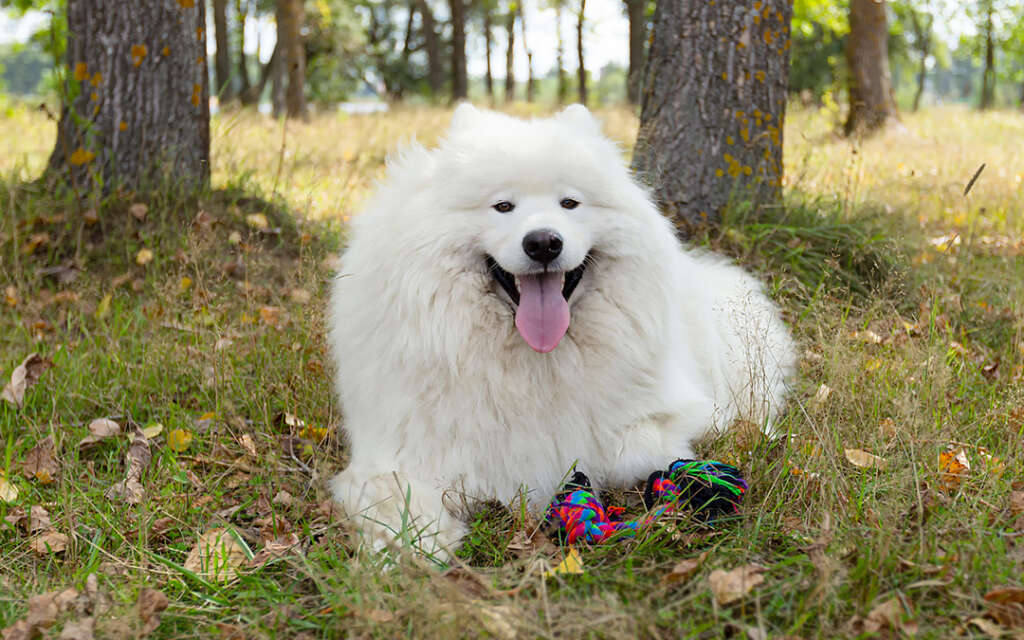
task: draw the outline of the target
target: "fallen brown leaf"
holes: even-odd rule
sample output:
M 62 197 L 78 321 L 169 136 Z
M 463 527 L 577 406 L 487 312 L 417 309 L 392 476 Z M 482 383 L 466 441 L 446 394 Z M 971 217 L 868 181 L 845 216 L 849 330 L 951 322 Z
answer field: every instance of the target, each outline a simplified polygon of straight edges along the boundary
M 247 564 L 248 560 L 247 555 L 238 542 L 234 533 L 225 528 L 215 528 L 207 531 L 201 535 L 189 554 L 184 564 L 184 568 L 205 579 L 223 582 L 231 581 L 237 577 L 237 569 Z
M 941 488 L 947 491 L 955 490 L 969 473 L 971 468 L 964 448 L 960 448 L 948 450 L 939 454 L 938 461 L 938 465 L 940 473 L 940 484 Z
M 84 438 L 78 443 L 78 447 L 84 447 L 95 443 L 107 438 L 116 436 L 121 434 L 121 427 L 116 421 L 106 418 L 100 418 L 91 421 L 88 426 L 90 434 Z
M 169 601 L 166 595 L 158 590 L 150 588 L 145 588 L 140 593 L 137 602 L 138 612 L 139 618 L 142 623 L 142 633 L 147 634 L 152 632 L 159 626 L 160 620 L 160 613 L 168 607 Z
M 990 615 L 1003 625 L 1007 627 L 1019 627 L 1024 628 L 1024 588 L 1018 587 L 1003 587 L 989 591 L 984 597 Z
M 1010 511 L 1013 516 L 1024 514 L 1024 491 L 1012 491 L 1010 497 Z
M 705 551 L 698 556 L 682 560 L 675 565 L 671 572 L 662 577 L 662 583 L 668 585 L 674 584 L 687 581 L 696 573 L 706 559 L 708 552 Z
M 37 553 L 43 555 L 61 553 L 66 549 L 68 541 L 68 536 L 54 529 L 50 529 L 33 537 L 29 542 L 30 548 Z
M 40 636 L 42 631 L 52 626 L 60 612 L 55 601 L 57 592 L 49 592 L 30 597 L 28 603 L 28 610 L 25 616 L 0 632 L 5 640 L 32 640 Z
M 57 640 L 94 640 L 95 622 L 95 618 L 88 616 L 77 620 L 69 621 L 64 626 Z
M 976 626 L 983 633 L 992 638 L 999 638 L 1006 634 L 1007 630 L 995 623 L 985 618 L 976 617 L 968 620 L 968 624 Z
M 721 606 L 729 605 L 741 599 L 755 587 L 764 581 L 763 574 L 768 568 L 755 564 L 749 564 L 729 571 L 715 570 L 709 576 L 709 583 L 716 603 Z
M 916 635 L 918 628 L 917 623 L 912 620 L 904 621 L 904 609 L 899 599 L 894 597 L 880 603 L 873 607 L 866 618 L 857 616 L 851 619 L 849 624 L 856 634 L 878 634 L 884 631 L 895 633 L 901 633 L 912 636 Z
M 41 357 L 37 353 L 32 353 L 21 362 L 12 372 L 10 380 L 0 393 L 0 397 L 17 408 L 22 408 L 25 392 L 35 384 L 46 370 L 54 366 L 51 360 Z
M 464 567 L 454 567 L 441 574 L 440 579 L 453 587 L 461 593 L 473 599 L 480 599 L 494 596 L 495 591 L 489 581 L 471 569 Z
M 120 499 L 129 504 L 137 504 L 142 501 L 145 491 L 141 481 L 142 474 L 149 465 L 152 458 L 149 441 L 142 431 L 135 427 L 131 442 L 126 455 L 126 460 L 128 467 L 124 480 L 109 487 L 104 494 L 106 498 L 111 500 Z
M 140 221 L 144 220 L 146 216 L 148 211 L 148 206 L 145 204 L 140 202 L 138 203 L 134 203 L 130 205 L 129 210 L 130 214 L 135 218 Z
M 514 554 L 518 557 L 527 557 L 538 553 L 547 556 L 552 556 L 558 553 L 558 548 L 545 533 L 535 529 L 532 534 L 528 533 L 524 530 L 518 530 L 513 536 L 511 540 L 506 547 L 506 550 Z
M 26 455 L 22 463 L 22 472 L 26 477 L 35 479 L 42 484 L 48 484 L 54 481 L 59 471 L 59 465 L 55 456 L 55 445 L 52 437 L 50 435 L 35 445 Z
M 31 534 L 36 532 L 49 530 L 53 528 L 49 514 L 45 508 L 40 505 L 33 505 L 30 509 L 29 515 L 28 532 Z
M 857 467 L 870 469 L 883 470 L 888 467 L 888 461 L 885 459 L 867 452 L 860 449 L 844 449 L 844 453 L 847 460 L 852 464 Z

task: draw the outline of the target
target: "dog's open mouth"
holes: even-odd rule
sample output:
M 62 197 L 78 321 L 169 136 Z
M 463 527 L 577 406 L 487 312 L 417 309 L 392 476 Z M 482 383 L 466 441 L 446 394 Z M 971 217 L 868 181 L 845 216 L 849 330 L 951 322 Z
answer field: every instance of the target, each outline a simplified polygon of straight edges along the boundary
M 516 306 L 515 321 L 518 331 L 531 348 L 544 354 L 554 349 L 567 331 L 570 317 L 568 301 L 582 278 L 586 263 L 586 259 L 577 267 L 569 271 L 554 271 L 516 276 L 500 267 L 494 259 L 487 255 L 486 261 L 489 272 L 509 296 Z

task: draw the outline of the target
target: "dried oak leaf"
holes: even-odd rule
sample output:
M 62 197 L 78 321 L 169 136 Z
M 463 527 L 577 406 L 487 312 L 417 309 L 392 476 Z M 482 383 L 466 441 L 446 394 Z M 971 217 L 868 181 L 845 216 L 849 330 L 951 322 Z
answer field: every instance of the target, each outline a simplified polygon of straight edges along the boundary
M 0 632 L 4 640 L 32 640 L 39 637 L 44 630 L 52 626 L 60 612 L 55 600 L 58 592 L 54 591 L 30 597 L 28 603 L 28 610 L 25 616 Z
M 849 624 L 854 633 L 876 635 L 880 634 L 884 637 L 896 637 L 900 633 L 911 636 L 916 635 L 918 628 L 917 623 L 912 620 L 904 620 L 904 609 L 898 598 L 893 597 L 876 605 L 869 613 L 867 618 L 856 616 L 850 620 Z
M 22 472 L 26 477 L 35 479 L 42 484 L 48 484 L 54 481 L 59 471 L 59 465 L 55 456 L 55 445 L 52 437 L 49 436 L 39 442 L 26 454 L 22 464 Z
M 712 571 L 708 579 L 716 603 L 721 606 L 729 605 L 740 600 L 755 587 L 764 581 L 763 573 L 768 569 L 764 566 L 756 564 L 749 564 L 729 571 L 719 570 Z
M 248 563 L 250 567 L 257 567 L 267 563 L 271 559 L 282 557 L 300 545 L 300 541 L 298 537 L 295 533 L 287 533 L 266 542 L 264 548 L 255 554 Z
M 46 509 L 39 505 L 33 505 L 30 509 L 28 527 L 28 533 L 32 534 L 40 531 L 44 531 L 52 529 L 52 523 L 49 514 Z
M 64 626 L 57 640 L 94 640 L 95 624 L 95 618 L 88 616 L 80 619 L 67 622 Z
M 21 362 L 12 372 L 10 380 L 0 393 L 0 397 L 17 408 L 22 408 L 25 392 L 37 382 L 42 374 L 48 369 L 54 366 L 52 361 L 42 357 L 33 352 Z
M 145 492 L 141 479 L 143 473 L 150 463 L 152 458 L 149 441 L 142 431 L 136 427 L 126 457 L 128 468 L 124 480 L 108 488 L 104 495 L 109 500 L 121 499 L 130 504 L 137 504 L 141 502 Z
M 1024 628 L 1024 588 L 1018 587 L 1001 587 L 988 592 L 984 597 L 989 614 L 1001 624 L 1007 627 L 1017 627 Z

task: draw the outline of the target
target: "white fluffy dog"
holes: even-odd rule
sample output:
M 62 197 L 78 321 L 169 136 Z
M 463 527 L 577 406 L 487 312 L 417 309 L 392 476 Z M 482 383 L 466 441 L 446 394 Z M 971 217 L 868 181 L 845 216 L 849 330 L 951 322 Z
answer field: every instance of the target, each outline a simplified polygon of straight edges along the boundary
M 389 175 L 365 211 L 355 217 L 329 306 L 330 339 L 351 454 L 350 465 L 331 482 L 334 496 L 379 549 L 397 537 L 446 558 L 464 534 L 465 498 L 510 501 L 524 488 L 535 507 L 544 505 L 574 463 L 599 487 L 631 485 L 680 457 L 694 457 L 690 442 L 739 418 L 767 426 L 780 406 L 795 359 L 793 345 L 776 309 L 756 280 L 721 258 L 681 247 L 671 226 L 629 174 L 620 151 L 585 108 L 574 104 L 552 118 L 526 121 L 461 105 L 456 111 L 448 134 L 435 150 L 413 144 L 389 162 Z

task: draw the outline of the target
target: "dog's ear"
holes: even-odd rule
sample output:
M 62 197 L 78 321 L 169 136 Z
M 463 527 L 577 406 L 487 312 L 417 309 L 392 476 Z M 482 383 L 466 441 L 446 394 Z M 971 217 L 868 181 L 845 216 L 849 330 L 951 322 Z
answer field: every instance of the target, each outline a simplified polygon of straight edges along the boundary
M 468 128 L 479 118 L 480 113 L 470 102 L 461 102 L 454 111 L 449 129 L 449 131 L 457 131 Z
M 564 122 L 578 129 L 586 132 L 599 134 L 601 130 L 600 124 L 597 120 L 585 106 L 577 103 L 569 105 L 556 115 L 556 119 Z

